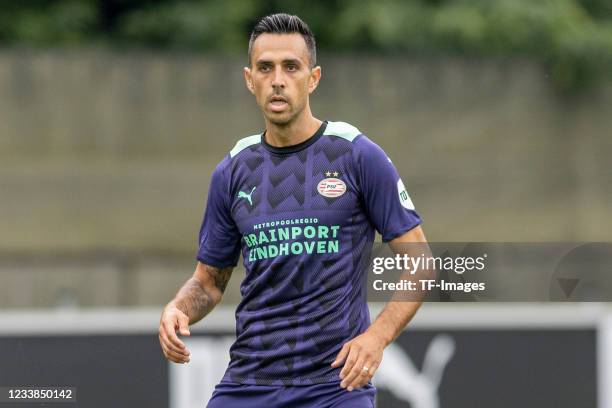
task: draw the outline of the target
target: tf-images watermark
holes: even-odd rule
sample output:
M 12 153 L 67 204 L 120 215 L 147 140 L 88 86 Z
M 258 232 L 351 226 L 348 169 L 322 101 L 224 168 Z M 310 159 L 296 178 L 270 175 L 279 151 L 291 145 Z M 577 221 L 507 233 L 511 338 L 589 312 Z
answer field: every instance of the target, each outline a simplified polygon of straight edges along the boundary
M 369 301 L 405 300 L 410 301 L 489 301 L 497 302 L 570 301 L 586 302 L 590 301 L 607 302 L 612 301 L 612 275 L 609 271 L 612 264 L 612 243 L 459 243 L 437 243 L 376 244 L 370 253 L 356 252 L 355 262 L 367 263 L 367 295 Z

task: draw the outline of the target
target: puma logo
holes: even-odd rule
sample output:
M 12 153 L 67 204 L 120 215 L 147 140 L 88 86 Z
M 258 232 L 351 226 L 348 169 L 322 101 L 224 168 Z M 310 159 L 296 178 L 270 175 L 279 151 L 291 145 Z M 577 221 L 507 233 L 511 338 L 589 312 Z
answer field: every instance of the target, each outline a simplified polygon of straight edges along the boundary
M 256 186 L 254 186 L 251 191 L 249 194 L 248 192 L 248 194 L 242 191 L 239 191 L 238 196 L 238 198 L 243 198 L 247 199 L 250 205 L 252 206 L 252 199 L 251 197 L 253 193 L 256 188 Z
M 396 399 L 409 402 L 411 407 L 418 408 L 440 408 L 440 402 L 438 391 L 445 368 L 454 355 L 456 348 L 455 340 L 447 335 L 435 335 L 428 347 L 423 360 L 423 366 L 420 372 L 407 353 L 398 345 L 392 342 L 385 350 L 384 358 L 373 381 L 375 386 L 380 389 L 384 388 L 393 394 Z

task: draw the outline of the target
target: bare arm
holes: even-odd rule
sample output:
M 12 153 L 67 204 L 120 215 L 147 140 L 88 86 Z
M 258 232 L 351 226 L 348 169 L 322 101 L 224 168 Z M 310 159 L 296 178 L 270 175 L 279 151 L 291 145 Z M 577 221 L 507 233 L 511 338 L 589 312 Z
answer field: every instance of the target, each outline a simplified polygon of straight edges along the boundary
M 166 358 L 177 363 L 184 363 L 189 362 L 189 352 L 184 344 L 177 336 L 176 329 L 184 336 L 189 336 L 188 326 L 202 319 L 220 302 L 234 267 L 218 268 L 198 262 L 193 276 L 183 285 L 174 298 L 165 306 L 160 320 L 159 333 L 159 338 L 162 349 Z
M 421 305 L 422 301 L 411 301 L 391 300 L 385 306 L 374 322 L 368 330 L 374 333 L 383 340 L 385 347 L 393 341 L 402 331 L 414 316 Z M 407 253 L 412 256 L 417 256 L 421 254 L 409 253 L 422 246 L 415 246 L 411 247 L 406 245 L 402 246 L 402 243 L 427 243 L 422 227 L 418 226 L 405 234 L 390 241 L 390 245 L 395 253 Z
M 377 318 L 364 333 L 345 343 L 331 367 L 339 367 L 343 362 L 344 366 L 340 373 L 341 386 L 349 391 L 363 386 L 371 379 L 382 360 L 384 348 L 394 340 L 416 313 L 422 302 L 420 300 L 412 301 L 392 300 L 385 305 L 385 306 Z M 395 253 L 406 253 L 412 256 L 421 255 L 411 252 L 417 252 L 423 249 L 428 249 L 422 227 L 418 226 L 391 241 L 390 245 Z M 423 243 L 423 245 L 408 246 L 404 243 Z
M 169 304 L 174 306 L 188 316 L 190 325 L 200 320 L 208 314 L 221 300 L 226 287 L 231 275 L 233 268 L 231 267 L 221 269 L 198 262 L 196 269 L 192 277 L 184 284 L 175 297 Z

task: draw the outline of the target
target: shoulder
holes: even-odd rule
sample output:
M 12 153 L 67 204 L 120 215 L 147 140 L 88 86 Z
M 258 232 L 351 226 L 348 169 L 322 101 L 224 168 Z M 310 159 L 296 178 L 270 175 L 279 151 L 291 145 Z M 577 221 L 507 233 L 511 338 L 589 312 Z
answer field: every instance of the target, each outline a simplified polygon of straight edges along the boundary
M 259 134 L 254 134 L 243 138 L 237 141 L 233 148 L 229 151 L 228 157 L 230 160 L 237 156 L 247 148 L 261 144 L 261 133 L 257 133 Z
M 253 155 L 259 156 L 261 153 L 257 151 L 257 146 L 261 144 L 261 133 L 241 138 L 237 141 L 231 149 L 216 166 L 212 174 L 213 180 L 218 182 L 230 179 L 236 167 L 240 167 L 240 164 L 247 162 L 252 159 Z
M 323 134 L 330 137 L 343 139 L 350 143 L 351 149 L 357 159 L 361 158 L 363 156 L 367 158 L 373 155 L 376 156 L 382 154 L 386 157 L 380 146 L 375 143 L 356 127 L 346 122 L 329 122 Z
M 257 146 L 261 144 L 261 133 L 242 138 L 237 141 L 232 148 L 217 165 L 214 172 L 221 173 L 226 173 L 238 159 L 238 161 L 250 157 L 248 153 L 253 153 Z
M 248 148 L 261 143 L 261 134 L 257 134 L 245 137 L 244 137 L 236 142 L 232 148 L 223 158 L 217 165 L 214 170 L 213 175 L 222 176 L 226 176 L 227 171 L 231 168 L 232 164 L 237 156 L 241 156 L 241 153 L 251 150 Z
M 334 121 L 329 121 L 327 124 L 323 135 L 327 136 L 340 138 L 352 143 L 356 141 L 356 139 L 363 134 L 358 128 L 346 122 Z
M 352 145 L 353 149 L 360 150 L 366 150 L 369 148 L 378 146 L 356 127 L 346 122 L 333 122 L 329 121 L 323 134 L 323 135 L 346 140 Z

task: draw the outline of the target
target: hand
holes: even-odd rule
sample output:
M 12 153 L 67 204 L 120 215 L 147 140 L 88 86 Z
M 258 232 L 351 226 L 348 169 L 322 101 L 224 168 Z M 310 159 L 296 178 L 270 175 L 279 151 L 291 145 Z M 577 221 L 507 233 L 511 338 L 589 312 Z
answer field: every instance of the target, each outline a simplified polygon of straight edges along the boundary
M 341 382 L 340 386 L 350 391 L 363 386 L 372 378 L 382 359 L 384 347 L 387 345 L 383 340 L 372 332 L 366 331 L 343 345 L 341 350 L 332 364 L 334 368 L 338 367 L 345 361 L 344 366 L 340 373 Z
M 190 353 L 183 342 L 177 337 L 176 330 L 179 329 L 181 335 L 186 336 L 190 336 L 189 327 L 189 317 L 171 303 L 165 307 L 160 320 L 159 333 L 159 339 L 164 355 L 167 359 L 176 363 L 187 363 L 190 361 L 189 357 Z

